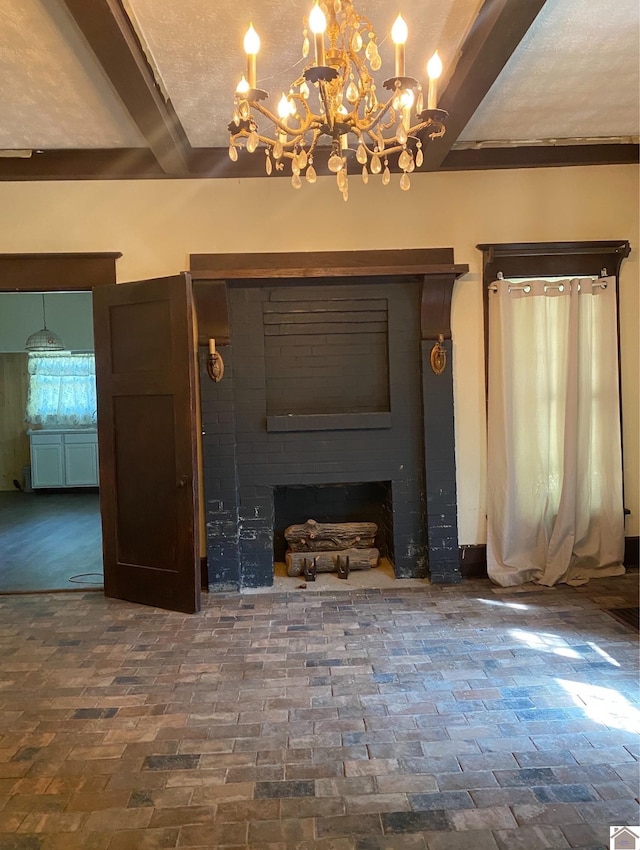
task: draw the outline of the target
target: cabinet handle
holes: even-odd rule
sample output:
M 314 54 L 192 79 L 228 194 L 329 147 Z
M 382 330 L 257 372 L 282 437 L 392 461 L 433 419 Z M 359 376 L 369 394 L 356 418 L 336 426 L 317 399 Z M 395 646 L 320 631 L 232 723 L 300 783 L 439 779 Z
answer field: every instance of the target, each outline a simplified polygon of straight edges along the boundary
M 184 475 L 179 479 L 178 484 L 178 488 L 183 488 L 187 486 L 189 479 L 187 475 Z

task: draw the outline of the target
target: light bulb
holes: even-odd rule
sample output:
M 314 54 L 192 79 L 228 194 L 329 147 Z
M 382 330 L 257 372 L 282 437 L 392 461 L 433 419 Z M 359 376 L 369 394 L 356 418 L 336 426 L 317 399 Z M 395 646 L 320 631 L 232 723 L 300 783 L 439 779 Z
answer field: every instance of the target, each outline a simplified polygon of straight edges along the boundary
M 325 60 L 324 33 L 326 29 L 327 23 L 326 17 L 319 5 L 316 2 L 309 16 L 309 26 L 314 36 L 314 43 L 316 66 L 325 66 Z
M 408 27 L 401 14 L 399 14 L 394 23 L 391 32 L 392 39 L 395 44 L 405 44 L 408 36 Z
M 395 46 L 395 72 L 397 77 L 402 77 L 405 73 L 405 45 L 408 34 L 408 28 L 401 15 L 398 15 L 391 32 L 393 41 Z
M 431 58 L 427 64 L 427 72 L 429 79 L 438 79 L 441 74 L 443 69 L 443 65 L 437 51 L 436 51 Z
M 290 116 L 291 112 L 291 105 L 286 95 L 283 92 L 280 100 L 279 100 L 277 109 L 279 117 L 284 121 Z
M 316 2 L 313 7 L 308 19 L 310 31 L 315 35 L 322 34 L 326 31 L 327 21 L 324 13 L 317 2 Z
M 415 101 L 415 97 L 412 89 L 405 89 L 402 93 L 400 97 L 400 106 L 404 109 L 411 109 Z
M 246 95 L 250 91 L 250 87 L 248 82 L 244 74 L 241 79 L 236 88 L 236 93 L 241 96 Z
M 427 72 L 429 77 L 428 96 L 428 100 L 427 105 L 428 109 L 435 109 L 437 106 L 438 93 L 437 88 L 438 86 L 437 81 L 442 72 L 443 66 L 437 51 L 436 51 L 427 64 Z
M 248 84 L 250 89 L 255 89 L 257 84 L 257 56 L 260 46 L 260 39 L 251 22 L 244 39 L 244 48 L 247 55 L 247 74 Z
M 244 49 L 247 55 L 255 55 L 259 52 L 260 46 L 260 39 L 251 22 L 249 28 L 247 31 L 244 38 Z

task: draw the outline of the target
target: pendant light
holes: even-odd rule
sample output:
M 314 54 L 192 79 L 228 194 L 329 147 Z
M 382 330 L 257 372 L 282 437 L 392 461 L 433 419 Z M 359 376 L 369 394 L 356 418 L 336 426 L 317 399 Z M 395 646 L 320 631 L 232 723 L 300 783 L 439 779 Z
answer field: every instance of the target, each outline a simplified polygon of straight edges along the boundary
M 48 329 L 46 325 L 45 302 L 45 296 L 42 292 L 42 301 L 43 325 L 42 329 L 31 334 L 28 338 L 25 345 L 25 349 L 30 352 L 55 351 L 59 351 L 65 348 L 61 339 L 56 333 Z

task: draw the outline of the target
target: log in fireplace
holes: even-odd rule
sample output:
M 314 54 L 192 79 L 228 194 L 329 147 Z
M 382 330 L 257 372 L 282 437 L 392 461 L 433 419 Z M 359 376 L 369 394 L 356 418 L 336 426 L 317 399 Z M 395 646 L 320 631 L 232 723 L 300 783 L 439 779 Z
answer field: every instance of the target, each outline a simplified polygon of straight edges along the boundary
M 433 582 L 459 582 L 450 318 L 450 303 L 454 280 L 468 268 L 454 265 L 451 248 L 418 251 L 290 255 L 196 255 L 190 258 L 198 309 L 202 364 L 201 384 L 205 506 L 209 586 L 213 591 L 272 585 L 274 559 L 280 557 L 285 526 L 312 518 L 329 522 L 372 521 L 380 527 L 381 552 L 393 562 L 396 578 L 429 576 Z M 206 374 L 207 338 L 214 337 L 225 362 L 224 379 L 214 384 Z

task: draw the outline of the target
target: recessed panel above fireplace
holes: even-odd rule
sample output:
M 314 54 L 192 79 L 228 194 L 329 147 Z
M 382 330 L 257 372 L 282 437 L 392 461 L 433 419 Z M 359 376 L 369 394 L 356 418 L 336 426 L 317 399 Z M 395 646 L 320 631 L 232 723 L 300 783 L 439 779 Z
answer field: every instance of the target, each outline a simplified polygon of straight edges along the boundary
M 358 298 L 343 296 L 340 289 L 333 286 L 330 299 L 316 300 L 305 290 L 285 288 L 271 292 L 270 301 L 263 303 L 263 322 L 267 409 L 267 416 L 390 412 L 388 361 L 388 303 L 386 298 L 369 299 L 364 292 Z

